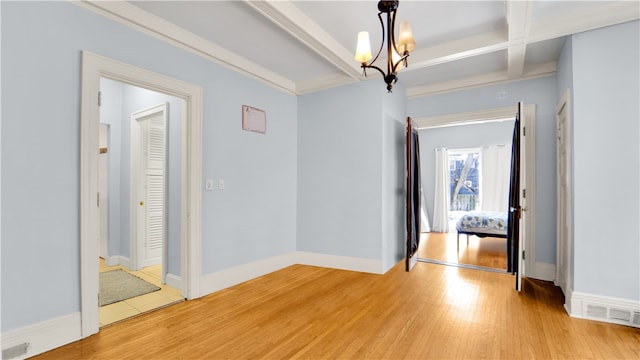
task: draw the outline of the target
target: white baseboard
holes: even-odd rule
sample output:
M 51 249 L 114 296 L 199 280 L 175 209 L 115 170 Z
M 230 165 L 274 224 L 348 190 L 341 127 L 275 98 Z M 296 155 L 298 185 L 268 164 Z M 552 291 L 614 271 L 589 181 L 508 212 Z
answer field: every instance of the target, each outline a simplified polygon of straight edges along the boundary
M 302 252 L 296 252 L 295 255 L 297 264 L 316 266 L 338 269 L 378 274 L 383 274 L 384 272 L 382 260 L 369 259 L 349 257 L 316 253 Z
M 593 320 L 624 325 L 640 328 L 640 301 L 636 301 L 572 291 L 570 291 L 565 301 L 565 307 L 571 317 Z
M 167 273 L 166 278 L 166 285 L 170 286 L 174 288 L 182 290 L 183 288 L 183 281 L 181 276 L 179 276 L 169 273 Z
M 345 270 L 356 271 L 379 274 L 384 272 L 381 260 L 366 259 L 314 253 L 302 252 L 292 252 L 238 266 L 202 276 L 200 280 L 200 286 L 201 296 L 232 286 L 287 267 L 296 264 L 324 267 Z
M 260 260 L 250 263 L 222 270 L 217 272 L 204 275 L 200 278 L 200 297 L 235 285 L 284 268 L 291 265 L 295 264 L 295 253 L 289 253 Z
M 116 256 L 111 256 L 106 259 L 105 258 L 105 263 L 107 266 L 111 266 L 120 265 L 127 269 L 131 269 L 130 263 L 130 259 L 127 257 L 120 255 L 114 255 Z
M 3 359 L 23 359 L 34 356 L 64 345 L 78 340 L 82 338 L 81 323 L 81 313 L 78 312 L 44 321 L 40 323 L 9 331 L 2 334 L 2 343 Z M 26 346 L 26 352 L 15 349 L 24 349 Z
M 526 277 L 547 281 L 554 281 L 555 279 L 556 268 L 555 264 L 551 264 L 539 262 L 535 262 L 533 265 L 533 269 L 525 269 Z

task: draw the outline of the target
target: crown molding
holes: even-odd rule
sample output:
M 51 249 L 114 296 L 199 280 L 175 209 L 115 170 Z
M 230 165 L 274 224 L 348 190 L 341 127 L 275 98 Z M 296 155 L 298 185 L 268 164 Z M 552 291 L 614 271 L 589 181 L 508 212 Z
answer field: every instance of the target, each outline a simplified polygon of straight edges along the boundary
M 93 12 L 147 34 L 184 50 L 212 61 L 251 78 L 258 80 L 278 89 L 295 95 L 295 83 L 249 60 L 167 21 L 125 1 L 84 1 L 71 1 L 71 2 Z
M 332 88 L 352 84 L 358 82 L 360 78 L 356 80 L 341 73 L 334 74 L 306 81 L 301 81 L 296 83 L 296 92 L 298 95 L 302 95 L 318 91 L 326 90 Z
M 478 76 L 460 79 L 421 86 L 413 87 L 407 89 L 407 97 L 411 99 L 445 93 L 470 89 L 485 86 L 507 83 L 555 75 L 557 68 L 556 62 L 553 61 L 531 67 L 524 72 L 521 76 L 514 78 L 510 77 L 508 71 L 503 71 L 480 75 Z

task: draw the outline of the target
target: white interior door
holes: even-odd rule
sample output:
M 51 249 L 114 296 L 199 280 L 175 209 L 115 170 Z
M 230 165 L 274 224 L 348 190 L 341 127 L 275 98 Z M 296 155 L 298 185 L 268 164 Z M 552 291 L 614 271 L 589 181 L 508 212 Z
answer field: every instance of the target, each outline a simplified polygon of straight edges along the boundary
M 99 146 L 98 169 L 98 186 L 99 192 L 98 199 L 98 203 L 100 218 L 99 255 L 102 259 L 108 259 L 108 154 L 109 124 L 101 124 L 99 130 Z
M 556 267 L 556 285 L 560 287 L 565 295 L 569 286 L 570 249 L 571 237 L 571 194 L 569 188 L 571 176 L 570 159 L 570 138 L 569 105 L 569 94 L 568 91 L 558 105 L 556 114 L 557 148 L 557 244 Z
M 137 127 L 138 150 L 137 161 L 132 161 L 132 165 L 136 167 L 137 178 L 135 182 L 136 188 L 136 195 L 132 197 L 137 204 L 136 218 L 132 220 L 132 225 L 135 221 L 135 240 L 137 268 L 145 267 L 162 263 L 164 252 L 166 233 L 166 103 L 134 114 L 132 125 Z

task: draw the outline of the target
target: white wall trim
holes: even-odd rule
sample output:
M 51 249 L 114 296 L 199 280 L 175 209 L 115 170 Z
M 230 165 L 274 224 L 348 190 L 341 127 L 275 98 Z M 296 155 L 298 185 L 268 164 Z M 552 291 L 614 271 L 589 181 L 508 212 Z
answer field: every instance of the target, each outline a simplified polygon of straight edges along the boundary
M 555 272 L 556 266 L 553 264 L 538 262 L 533 262 L 530 269 L 525 268 L 526 277 L 540 280 L 549 281 L 555 281 Z
M 166 278 L 166 285 L 170 286 L 177 289 L 183 289 L 183 278 L 175 274 L 167 273 Z
M 200 282 L 200 289 L 203 296 L 244 282 L 275 271 L 279 270 L 296 263 L 295 258 L 295 253 L 287 253 L 241 265 L 226 269 L 216 272 L 207 274 L 202 276 Z
M 571 317 L 586 319 L 624 325 L 640 328 L 640 301 L 624 299 L 573 291 L 566 295 L 567 299 L 565 307 Z M 627 313 L 631 316 L 628 321 L 621 319 L 619 315 Z
M 131 270 L 131 263 L 129 258 L 125 256 L 121 255 L 114 255 L 116 256 L 111 256 L 106 259 L 105 260 L 105 264 L 108 266 L 114 266 L 119 265 L 127 269 L 127 270 Z
M 343 270 L 363 272 L 377 274 L 382 274 L 386 271 L 383 270 L 383 263 L 381 259 L 370 259 L 350 257 L 317 253 L 301 252 L 300 251 L 296 253 L 296 263 L 303 265 L 316 266 L 338 269 Z
M 28 345 L 26 354 L 14 357 L 16 359 L 22 359 L 34 356 L 64 345 L 78 340 L 82 338 L 81 323 L 81 313 L 77 312 L 68 315 L 62 316 L 24 327 L 6 332 L 2 334 L 2 351 L 27 342 Z
M 364 272 L 378 274 L 382 274 L 382 260 L 367 259 L 323 254 L 303 252 L 293 252 L 285 254 L 279 255 L 215 272 L 208 274 L 202 276 L 200 282 L 202 296 L 239 284 L 295 264 L 324 267 L 343 270 Z

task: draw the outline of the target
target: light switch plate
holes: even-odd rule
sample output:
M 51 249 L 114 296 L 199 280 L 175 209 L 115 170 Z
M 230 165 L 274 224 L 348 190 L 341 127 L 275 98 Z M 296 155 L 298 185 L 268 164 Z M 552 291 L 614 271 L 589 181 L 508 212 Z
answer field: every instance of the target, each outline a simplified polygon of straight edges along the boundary
M 205 186 L 205 190 L 208 191 L 212 191 L 214 187 L 214 184 L 213 179 L 206 179 Z
M 224 190 L 225 188 L 225 183 L 224 179 L 219 179 L 218 182 L 218 189 L 220 190 Z

